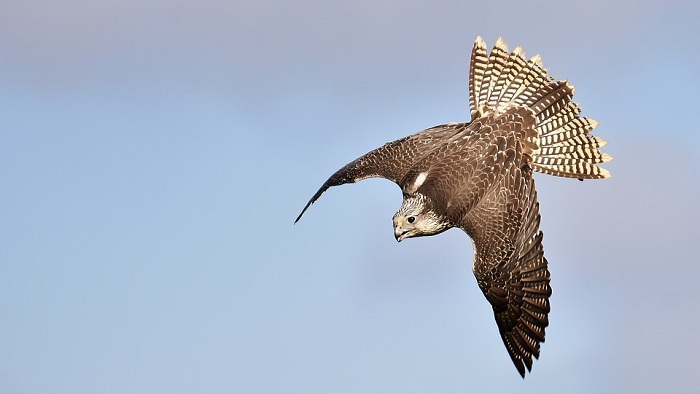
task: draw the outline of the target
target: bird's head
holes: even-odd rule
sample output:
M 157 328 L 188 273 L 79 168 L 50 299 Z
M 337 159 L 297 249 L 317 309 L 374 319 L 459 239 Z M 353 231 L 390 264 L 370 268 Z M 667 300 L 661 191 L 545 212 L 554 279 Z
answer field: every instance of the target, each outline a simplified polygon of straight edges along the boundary
M 420 194 L 409 196 L 405 196 L 402 205 L 393 217 L 393 222 L 395 237 L 399 242 L 404 239 L 413 237 L 435 235 L 448 229 L 450 225 L 430 208 L 428 198 Z

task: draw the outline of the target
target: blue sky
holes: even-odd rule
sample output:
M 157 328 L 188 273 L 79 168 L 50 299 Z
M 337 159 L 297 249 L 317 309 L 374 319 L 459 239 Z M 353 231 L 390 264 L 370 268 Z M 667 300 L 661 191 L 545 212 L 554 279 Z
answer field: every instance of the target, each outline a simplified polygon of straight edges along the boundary
M 0 181 L 0 393 L 243 392 L 247 393 L 470 392 L 688 392 L 696 389 L 695 367 L 700 364 L 697 226 L 700 221 L 698 103 L 700 56 L 694 43 L 700 35 L 698 2 L 596 1 L 582 3 L 437 1 L 419 5 L 388 1 L 245 1 L 8 1 L 0 4 Z M 553 75 L 571 80 L 584 114 L 602 122 L 596 133 L 609 141 L 611 180 L 582 182 L 538 175 L 545 250 L 552 275 L 552 313 L 542 356 L 524 382 L 510 363 L 488 305 L 472 276 L 472 242 L 459 230 L 396 244 L 390 219 L 402 200 L 398 187 L 385 180 L 369 180 L 328 191 L 295 226 L 292 220 L 328 175 L 356 157 L 388 141 L 440 123 L 468 120 L 468 59 L 474 38 L 479 34 L 492 44 L 500 35 L 513 47 L 521 43 L 529 56 L 539 52 Z

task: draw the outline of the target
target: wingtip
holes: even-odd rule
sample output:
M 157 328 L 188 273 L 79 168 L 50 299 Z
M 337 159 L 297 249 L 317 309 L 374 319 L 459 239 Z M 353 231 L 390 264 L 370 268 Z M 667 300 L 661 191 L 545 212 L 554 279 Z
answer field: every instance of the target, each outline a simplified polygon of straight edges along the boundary
M 513 360 L 514 363 L 516 368 L 521 376 L 522 379 L 525 379 L 526 373 L 526 367 L 522 360 Z
M 326 181 L 319 189 L 314 195 L 307 203 L 303 209 L 294 222 L 295 225 L 301 218 L 306 211 L 327 189 L 331 187 L 331 183 L 328 182 L 330 181 Z
M 314 200 L 314 198 L 307 203 L 295 220 L 294 223 L 295 224 L 300 220 L 308 208 L 313 204 Z

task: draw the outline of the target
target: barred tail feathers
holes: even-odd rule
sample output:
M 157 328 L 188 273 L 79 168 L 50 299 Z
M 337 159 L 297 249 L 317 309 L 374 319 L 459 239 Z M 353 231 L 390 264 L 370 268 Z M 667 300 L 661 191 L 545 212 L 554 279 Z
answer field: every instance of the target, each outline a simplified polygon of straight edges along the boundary
M 611 156 L 598 150 L 606 144 L 604 140 L 589 133 L 599 124 L 595 120 L 579 116 L 581 111 L 577 104 L 571 101 L 574 94 L 574 87 L 566 81 L 556 81 L 548 75 L 538 54 L 527 61 L 520 46 L 511 52 L 500 37 L 489 55 L 485 42 L 481 37 L 477 37 L 471 57 L 470 72 L 470 106 L 473 120 L 488 111 L 502 111 L 511 106 L 529 107 L 536 119 L 536 135 L 534 143 L 537 147 L 532 153 L 532 168 L 537 171 L 558 176 L 585 179 L 608 178 L 610 173 L 597 165 L 612 160 Z

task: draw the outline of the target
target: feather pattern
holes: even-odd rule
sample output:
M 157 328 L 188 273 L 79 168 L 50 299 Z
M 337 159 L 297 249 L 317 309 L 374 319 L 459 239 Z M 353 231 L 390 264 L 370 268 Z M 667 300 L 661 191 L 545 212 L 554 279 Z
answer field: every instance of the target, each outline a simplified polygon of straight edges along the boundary
M 371 177 L 383 177 L 396 183 L 402 190 L 404 201 L 393 219 L 395 235 L 398 241 L 408 237 L 434 235 L 453 227 L 459 227 L 473 239 L 475 253 L 473 271 L 479 286 L 491 306 L 503 342 L 518 372 L 524 377 L 540 354 L 540 347 L 545 338 L 551 296 L 550 275 L 542 244 L 543 237 L 533 171 L 564 177 L 585 178 L 607 178 L 611 174 L 597 165 L 613 158 L 599 151 L 607 142 L 590 134 L 599 122 L 580 115 L 581 109 L 573 102 L 574 88 L 568 81 L 556 81 L 548 75 L 539 56 L 526 59 L 521 46 L 510 52 L 502 39 L 498 40 L 489 54 L 482 38 L 478 36 L 471 55 L 469 89 L 471 122 L 440 125 L 388 143 L 352 161 L 333 174 L 311 198 L 295 221 L 330 187 L 359 181 Z
M 478 93 L 470 103 L 472 116 L 483 116 L 485 112 L 491 110 L 500 111 L 511 106 L 518 106 L 530 108 L 536 117 L 536 145 L 540 148 L 533 150 L 531 166 L 534 170 L 549 174 L 582 179 L 601 178 L 609 177 L 610 173 L 596 165 L 611 160 L 611 156 L 601 153 L 596 138 L 588 134 L 599 124 L 595 121 L 579 117 L 580 109 L 572 100 L 575 88 L 566 81 L 555 81 L 548 75 L 538 54 L 527 61 L 520 49 L 509 53 L 506 45 L 499 39 L 488 56 L 485 42 L 478 37 L 474 46 L 470 67 L 470 75 L 480 76 Z M 576 145 L 578 149 L 561 152 L 561 161 L 552 160 L 558 147 Z

